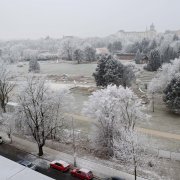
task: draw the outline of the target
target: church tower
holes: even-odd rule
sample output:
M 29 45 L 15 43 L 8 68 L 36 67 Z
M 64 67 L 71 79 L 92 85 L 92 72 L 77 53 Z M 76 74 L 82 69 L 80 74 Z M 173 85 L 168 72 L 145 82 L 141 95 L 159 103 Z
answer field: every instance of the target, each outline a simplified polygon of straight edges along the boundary
M 150 27 L 150 31 L 156 31 L 155 28 L 154 24 L 152 23 Z

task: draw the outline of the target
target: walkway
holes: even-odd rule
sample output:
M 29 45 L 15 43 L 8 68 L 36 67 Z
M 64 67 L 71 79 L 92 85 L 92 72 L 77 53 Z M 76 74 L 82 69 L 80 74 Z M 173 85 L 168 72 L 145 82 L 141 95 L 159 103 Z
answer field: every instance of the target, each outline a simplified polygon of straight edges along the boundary
M 127 180 L 134 180 L 134 176 L 125 172 L 120 171 L 104 165 L 99 163 L 100 162 L 96 162 L 95 159 L 92 162 L 91 160 L 77 157 L 76 159 L 76 163 L 78 167 L 81 167 L 89 169 L 93 171 L 96 176 L 101 177 L 118 176 L 126 179 Z M 49 161 L 51 161 L 55 159 L 60 159 L 68 162 L 72 164 L 73 164 L 74 160 L 74 157 L 71 155 L 57 151 L 53 149 L 46 147 L 44 147 L 44 154 L 43 158 Z M 12 145 L 18 148 L 35 155 L 37 154 L 37 145 L 34 143 L 30 141 L 14 136 L 13 135 L 13 140 Z M 139 177 L 136 179 L 140 180 L 144 180 L 146 179 L 142 178 Z
M 137 127 L 136 128 L 137 131 L 145 134 L 154 136 L 159 137 L 170 139 L 180 140 L 180 134 L 175 134 L 166 132 L 160 131 L 149 129 Z M 74 119 L 86 121 L 94 121 L 90 119 L 81 115 L 73 114 L 65 114 L 72 117 L 74 118 Z

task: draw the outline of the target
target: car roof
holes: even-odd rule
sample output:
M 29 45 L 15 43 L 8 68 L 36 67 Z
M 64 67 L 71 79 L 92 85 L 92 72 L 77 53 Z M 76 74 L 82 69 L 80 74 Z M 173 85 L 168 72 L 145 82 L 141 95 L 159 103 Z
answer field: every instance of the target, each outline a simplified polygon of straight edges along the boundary
M 59 163 L 63 165 L 64 167 L 68 167 L 66 166 L 70 165 L 66 162 L 62 160 L 55 160 L 51 163 Z
M 78 170 L 85 173 L 89 173 L 91 171 L 89 170 L 84 168 L 82 168 L 80 169 Z

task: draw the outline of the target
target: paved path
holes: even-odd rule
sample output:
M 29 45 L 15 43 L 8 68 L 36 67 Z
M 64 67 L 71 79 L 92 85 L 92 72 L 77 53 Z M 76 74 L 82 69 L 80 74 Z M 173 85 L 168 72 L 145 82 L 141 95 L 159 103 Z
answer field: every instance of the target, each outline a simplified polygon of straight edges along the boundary
M 154 136 L 159 137 L 170 139 L 180 140 L 180 134 L 176 134 L 160 131 L 155 130 L 144 128 L 136 127 L 136 130 L 139 132 L 150 135 Z M 90 122 L 94 121 L 90 119 L 81 115 L 73 114 L 65 114 L 72 117 L 74 118 L 74 119 L 86 121 L 92 121 Z
M 93 171 L 96 176 L 101 177 L 118 176 L 126 179 L 127 180 L 134 180 L 134 176 L 125 172 L 120 171 L 104 165 L 99 163 L 93 160 L 92 162 L 91 160 L 77 157 L 76 162 L 78 167 L 81 167 L 89 169 Z M 51 161 L 55 159 L 61 159 L 68 162 L 72 164 L 74 160 L 73 155 L 66 154 L 47 147 L 44 147 L 44 154 L 43 158 L 49 161 Z M 12 145 L 16 147 L 32 154 L 37 154 L 37 145 L 34 143 L 30 141 L 14 136 L 13 135 L 13 140 Z M 137 177 L 137 180 L 146 180 L 143 178 Z
M 170 139 L 180 140 L 180 135 L 178 134 L 176 134 L 165 132 L 155 130 L 149 129 L 144 128 L 136 127 L 136 129 L 138 132 L 142 132 L 142 133 L 151 135 Z

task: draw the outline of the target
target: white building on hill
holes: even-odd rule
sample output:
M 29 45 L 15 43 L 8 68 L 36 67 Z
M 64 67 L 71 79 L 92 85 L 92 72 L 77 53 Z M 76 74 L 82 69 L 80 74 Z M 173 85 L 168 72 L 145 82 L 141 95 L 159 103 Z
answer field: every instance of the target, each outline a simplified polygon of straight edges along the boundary
M 156 37 L 157 33 L 155 29 L 155 26 L 152 24 L 150 27 L 150 29 L 146 29 L 146 30 L 141 32 L 133 31 L 127 32 L 123 30 L 118 31 L 116 35 L 119 36 L 117 37 L 123 40 L 126 40 L 131 39 L 136 40 L 137 38 L 137 40 L 146 38 L 148 39 L 152 39 Z

